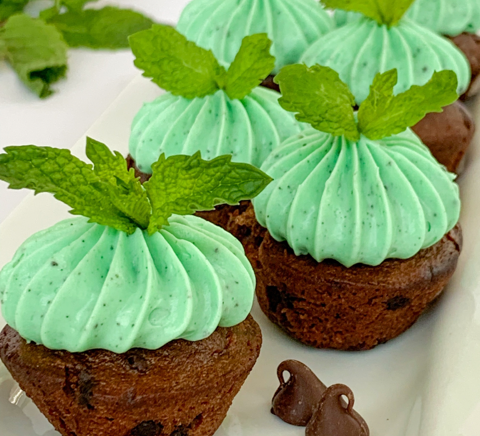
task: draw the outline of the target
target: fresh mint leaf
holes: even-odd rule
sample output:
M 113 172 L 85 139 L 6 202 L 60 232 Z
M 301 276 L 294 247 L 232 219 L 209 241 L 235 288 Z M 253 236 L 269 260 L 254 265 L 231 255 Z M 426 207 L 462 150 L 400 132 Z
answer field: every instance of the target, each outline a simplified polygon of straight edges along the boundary
M 107 7 L 100 9 L 95 9 L 81 10 L 82 2 L 67 1 L 63 0 L 63 4 L 70 8 L 70 11 L 50 17 L 47 21 L 56 26 L 63 36 L 70 47 L 87 47 L 95 49 L 117 49 L 129 47 L 128 37 L 133 34 L 151 27 L 153 22 L 150 18 L 146 17 L 139 13 L 128 9 L 121 9 L 114 7 Z
M 133 35 L 129 38 L 131 48 L 136 58 L 135 65 L 144 71 L 144 76 L 151 78 L 153 82 L 174 95 L 180 95 L 186 98 L 202 97 L 214 93 L 224 86 L 226 73 L 225 69 L 221 67 L 211 51 L 198 47 L 195 43 L 188 41 L 185 37 L 172 27 L 164 25 L 154 25 L 151 29 L 143 31 Z
M 347 139 L 356 140 L 360 137 L 354 116 L 355 99 L 348 87 L 339 77 L 338 73 L 331 68 L 318 65 L 309 68 L 305 65 L 296 64 L 284 67 L 275 78 L 275 82 L 279 84 L 282 96 L 279 100 L 280 105 L 286 110 L 292 112 L 297 112 L 296 117 L 299 121 L 309 123 L 316 129 L 337 136 L 344 135 Z
M 68 47 L 57 29 L 41 20 L 32 18 L 23 14 L 11 16 L 0 31 L 0 39 L 5 45 L 7 58 L 23 82 L 42 98 L 49 96 L 52 92 L 51 85 L 66 75 L 67 65 L 67 51 Z
M 107 196 L 96 187 L 100 181 L 90 166 L 72 155 L 69 150 L 45 147 L 27 146 L 18 146 L 16 147 L 5 147 L 5 154 L 0 154 L 0 179 L 9 183 L 11 189 L 21 189 L 25 188 L 34 190 L 36 194 L 46 192 L 54 194 L 54 197 L 72 207 L 71 214 L 89 217 L 90 221 L 109 226 L 131 234 L 136 230 L 135 224 L 115 207 Z
M 151 235 L 164 225 L 168 225 L 168 218 L 173 214 L 187 215 L 202 210 L 212 210 L 216 204 L 225 204 L 236 205 L 242 200 L 250 199 L 258 195 L 272 180 L 271 178 L 260 170 L 248 164 L 238 163 L 232 163 L 230 155 L 221 156 L 209 161 L 203 160 L 199 151 L 192 156 L 177 155 L 166 158 L 163 153 L 157 162 L 152 165 L 153 174 L 150 180 L 144 184 L 151 202 L 153 211 L 148 230 Z
M 273 70 L 275 63 L 275 57 L 270 54 L 270 48 L 272 43 L 267 34 L 263 33 L 245 37 L 242 42 L 242 45 L 233 62 L 228 69 L 226 80 L 225 91 L 231 99 L 242 99 L 247 95 L 265 79 Z
M 18 13 L 22 12 L 25 6 L 28 4 L 29 0 L 0 0 L 0 22 L 3 22 L 11 16 Z
M 407 11 L 415 0 L 321 0 L 325 7 L 335 9 L 340 9 L 350 11 L 359 12 L 368 17 L 376 21 L 380 24 L 383 24 L 391 26 L 397 24 Z
M 400 133 L 419 122 L 429 112 L 442 112 L 442 108 L 452 103 L 458 99 L 458 95 L 456 91 L 458 84 L 456 74 L 452 71 L 447 70 L 434 73 L 430 81 L 422 86 L 413 86 L 407 91 L 395 96 L 393 89 L 397 82 L 397 70 L 393 69 L 382 74 L 377 74 L 371 87 L 369 96 L 361 105 L 358 114 L 358 126 L 361 133 L 373 140 L 379 139 Z
M 133 168 L 128 171 L 126 161 L 122 155 L 118 152 L 112 153 L 106 145 L 91 138 L 87 138 L 87 143 L 86 152 L 87 156 L 94 165 L 94 171 L 101 181 L 97 186 L 102 191 L 109 196 L 114 206 L 133 221 L 141 228 L 146 229 L 148 226 L 151 213 L 151 207 L 147 195 L 140 182 L 135 176 Z

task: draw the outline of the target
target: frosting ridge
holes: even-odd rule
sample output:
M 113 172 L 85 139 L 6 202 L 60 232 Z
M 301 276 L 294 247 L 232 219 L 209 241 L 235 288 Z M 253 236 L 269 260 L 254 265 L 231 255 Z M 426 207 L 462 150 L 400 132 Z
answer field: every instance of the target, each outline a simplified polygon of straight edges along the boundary
M 263 88 L 256 88 L 248 96 L 241 100 L 230 99 L 222 89 L 211 95 L 191 100 L 168 93 L 143 106 L 134 119 L 132 126 L 129 145 L 129 151 L 139 169 L 145 173 L 152 173 L 151 165 L 158 160 L 161 153 L 165 153 L 166 157 L 178 154 L 192 154 L 200 150 L 203 158 L 208 160 L 224 154 L 232 154 L 232 161 L 246 163 L 259 167 L 271 151 L 287 138 L 301 131 L 301 125 L 292 114 L 283 110 L 278 103 L 279 93 Z
M 435 71 L 452 70 L 456 73 L 459 82 L 458 93 L 463 94 L 469 86 L 471 77 L 470 65 L 464 54 L 450 41 L 440 36 L 408 19 L 404 19 L 396 26 L 390 27 L 378 24 L 373 20 L 363 17 L 324 36 L 310 46 L 300 60 L 310 66 L 317 64 L 331 67 L 340 74 L 340 78 L 347 84 L 356 98 L 358 105 L 368 97 L 370 86 L 376 74 L 396 68 L 398 72 L 398 82 L 395 88 L 395 94 L 408 90 L 412 85 L 423 85 L 429 81 Z
M 26 339 L 50 348 L 79 352 L 99 348 L 121 353 L 133 348 L 157 349 L 174 339 L 200 340 L 209 336 L 218 326 L 229 327 L 242 322 L 251 310 L 256 279 L 240 243 L 225 231 L 197 217 L 173 215 L 170 219 L 170 224 L 151 236 L 139 229 L 132 235 L 79 218 L 68 219 L 29 238 L 19 249 L 12 260 L 0 273 L 0 295 L 3 315 L 8 324 Z
M 297 63 L 301 55 L 311 43 L 334 28 L 333 20 L 316 0 L 194 0 L 186 6 L 179 20 L 177 27 L 187 38 L 205 49 L 211 49 L 218 60 L 226 66 L 233 61 L 244 37 L 256 33 L 266 33 L 273 42 L 271 52 L 276 58 L 275 74 L 282 67 L 289 64 Z
M 389 258 L 410 258 L 423 248 L 434 245 L 457 223 L 460 211 L 459 187 L 453 182 L 455 177 L 438 164 L 427 149 L 411 131 L 373 142 L 363 136 L 356 142 L 309 129 L 285 142 L 267 158 L 262 167 L 274 180 L 253 202 L 257 219 L 277 241 L 286 241 L 297 255 L 310 255 L 319 262 L 326 259 L 334 259 L 348 267 L 358 263 L 376 266 Z

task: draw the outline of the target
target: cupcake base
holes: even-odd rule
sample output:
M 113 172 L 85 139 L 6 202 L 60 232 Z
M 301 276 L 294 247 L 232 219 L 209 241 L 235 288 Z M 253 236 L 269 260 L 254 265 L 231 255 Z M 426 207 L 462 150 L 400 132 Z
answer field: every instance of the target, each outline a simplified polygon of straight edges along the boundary
M 446 107 L 442 113 L 430 113 L 416 125 L 412 129 L 420 138 L 425 145 L 429 148 L 435 158 L 451 172 L 458 172 L 460 164 L 473 138 L 475 131 L 475 124 L 473 119 L 468 110 L 462 102 L 458 101 Z
M 250 315 L 247 320 L 233 328 L 218 328 L 209 338 L 195 342 L 177 340 L 155 351 L 135 349 L 121 355 L 102 350 L 96 350 L 75 354 L 64 351 L 52 351 L 40 345 L 26 343 L 15 330 L 7 326 L 0 334 L 0 357 L 16 381 L 58 431 L 65 436 L 166 436 L 212 436 L 224 419 L 233 399 L 240 389 L 255 363 L 261 347 L 261 331 Z
M 250 203 L 250 201 L 242 201 L 238 206 L 222 205 L 217 206 L 214 210 L 208 211 L 196 212 L 195 215 L 213 223 L 214 224 L 226 229 L 231 216 L 235 213 L 240 214 L 246 210 Z M 135 170 L 136 177 L 140 178 L 142 184 L 150 179 L 151 175 L 141 172 L 136 165 L 134 160 L 129 154 L 127 157 L 127 167 Z
M 470 86 L 466 93 L 462 97 L 462 99 L 467 99 L 477 94 L 480 90 L 480 36 L 469 33 L 463 33 L 455 37 L 451 38 L 453 42 L 466 56 L 470 64 L 472 75 Z
M 261 308 L 270 320 L 282 328 L 287 334 L 303 343 L 314 347 L 344 350 L 367 350 L 396 337 L 408 329 L 440 294 L 455 271 L 462 245 L 462 233 L 459 224 L 434 246 L 421 251 L 411 259 L 390 259 L 375 267 L 358 264 L 348 269 L 332 259 L 318 263 L 310 256 L 296 256 L 286 242 L 277 242 L 256 220 L 252 206 L 244 213 L 229 222 L 229 230 L 243 242 L 247 256 L 255 269 L 257 280 L 256 294 Z

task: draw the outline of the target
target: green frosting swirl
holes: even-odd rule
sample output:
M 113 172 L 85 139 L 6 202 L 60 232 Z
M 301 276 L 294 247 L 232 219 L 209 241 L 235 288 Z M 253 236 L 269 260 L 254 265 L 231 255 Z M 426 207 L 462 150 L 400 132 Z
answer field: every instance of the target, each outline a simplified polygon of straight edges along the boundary
M 255 277 L 241 245 L 235 238 L 215 225 L 194 216 L 175 216 L 170 217 L 170 225 L 151 236 L 139 229 L 132 236 L 108 227 L 86 222 L 84 217 L 66 220 L 29 238 L 19 249 L 12 260 L 0 273 L 0 296 L 2 300 L 2 312 L 7 323 L 26 339 L 50 348 L 79 352 L 91 349 L 104 349 L 119 353 L 135 348 L 158 349 L 168 342 L 180 338 L 192 341 L 208 337 L 218 326 L 227 327 L 238 324 L 246 318 L 252 307 L 255 285 Z
M 464 32 L 471 33 L 476 33 L 480 28 L 480 2 L 477 0 L 416 0 L 406 14 L 407 17 L 437 33 L 450 36 L 456 36 Z M 348 22 L 354 21 L 363 16 L 360 14 L 337 10 L 335 13 L 335 20 L 338 27 L 345 25 Z
M 211 49 L 219 61 L 227 66 L 233 61 L 241 45 L 242 40 L 246 36 L 258 33 L 266 33 L 273 42 L 271 52 L 276 58 L 275 74 L 284 66 L 296 63 L 309 45 L 334 28 L 333 20 L 322 7 L 317 0 L 193 0 L 184 10 L 176 28 L 189 39 L 205 49 Z
M 459 81 L 458 93 L 463 94 L 470 85 L 471 73 L 469 63 L 465 56 L 452 42 L 417 24 L 410 20 L 404 19 L 396 26 L 391 27 L 380 25 L 373 20 L 364 17 L 334 31 L 319 39 L 303 54 L 302 61 L 309 66 L 316 64 L 331 67 L 339 73 L 341 78 L 349 87 L 356 98 L 358 105 L 368 97 L 370 86 L 376 74 L 396 68 L 398 72 L 398 82 L 395 88 L 396 93 L 404 92 L 414 85 L 423 85 L 429 81 L 435 71 L 452 70 L 456 73 Z
M 286 241 L 297 255 L 310 255 L 319 262 L 325 259 L 334 259 L 348 267 L 358 263 L 376 266 L 388 258 L 410 258 L 423 248 L 434 245 L 458 222 L 460 210 L 459 188 L 453 181 L 455 177 L 436 162 L 429 151 L 411 131 L 375 142 L 362 136 L 358 142 L 351 142 L 342 137 L 336 137 L 311 129 L 288 140 L 268 157 L 261 168 L 275 179 L 253 202 L 257 219 L 277 241 Z
M 292 114 L 283 110 L 278 103 L 279 93 L 263 88 L 258 88 L 242 100 L 232 100 L 221 90 L 212 95 L 191 100 L 168 93 L 161 96 L 154 101 L 144 105 L 133 121 L 129 147 L 130 154 L 135 160 L 137 166 L 142 172 L 150 174 L 152 164 L 157 161 L 162 152 L 167 156 L 181 154 L 192 154 L 201 150 L 202 158 L 209 160 L 224 154 L 232 154 L 234 162 L 248 163 L 259 167 L 271 151 L 287 138 L 301 131 L 301 125 Z

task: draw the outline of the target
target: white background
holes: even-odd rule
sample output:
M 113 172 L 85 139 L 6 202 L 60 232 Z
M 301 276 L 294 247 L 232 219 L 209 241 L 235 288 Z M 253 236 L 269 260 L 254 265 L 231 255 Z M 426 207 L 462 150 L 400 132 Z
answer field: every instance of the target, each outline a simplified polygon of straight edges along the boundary
M 55 94 L 45 100 L 41 100 L 26 87 L 21 82 L 8 64 L 0 61 L 0 150 L 9 145 L 35 144 L 66 148 L 71 148 L 75 143 L 116 98 L 119 94 L 139 72 L 133 64 L 133 56 L 129 50 L 113 51 L 97 51 L 85 49 L 70 49 L 69 54 L 69 71 L 66 79 L 54 85 Z M 113 0 L 99 2 L 98 6 L 110 4 L 141 11 L 158 22 L 174 23 L 178 20 L 181 10 L 190 0 Z M 8 190 L 4 182 L 0 182 L 0 224 L 29 192 Z M 116 144 L 108 144 L 114 149 Z

